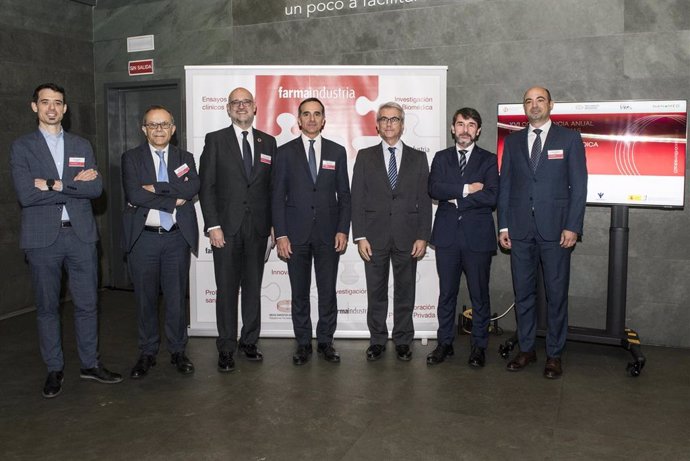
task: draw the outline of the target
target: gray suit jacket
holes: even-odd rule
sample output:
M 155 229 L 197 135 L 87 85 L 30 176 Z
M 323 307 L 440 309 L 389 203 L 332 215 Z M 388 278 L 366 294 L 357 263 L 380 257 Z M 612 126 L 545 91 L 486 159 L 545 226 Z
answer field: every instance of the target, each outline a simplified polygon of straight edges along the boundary
M 81 137 L 64 132 L 64 165 L 62 177 L 63 191 L 42 191 L 35 187 L 34 182 L 35 178 L 50 179 L 59 179 L 58 171 L 47 144 L 40 131 L 36 130 L 15 140 L 10 149 L 10 166 L 16 194 L 22 209 L 20 247 L 24 249 L 43 248 L 51 245 L 57 238 L 61 225 L 62 208 L 66 207 L 74 232 L 80 240 L 86 243 L 92 243 L 98 240 L 97 228 L 93 214 L 91 200 L 100 196 L 102 192 L 102 179 L 101 174 L 94 181 L 74 181 L 74 177 L 81 171 L 86 169 L 97 168 L 95 158 L 90 143 Z M 84 164 L 76 166 L 76 159 L 84 159 Z
M 169 183 L 158 182 L 155 167 L 148 142 L 145 142 L 139 146 L 124 153 L 122 157 L 122 179 L 127 202 L 123 211 L 123 249 L 129 253 L 144 229 L 148 214 L 152 209 L 172 212 L 177 208 L 176 222 L 193 253 L 197 254 L 199 230 L 193 200 L 199 190 L 200 185 L 193 154 L 169 144 L 167 168 Z M 147 184 L 153 184 L 157 193 L 151 193 L 141 187 Z M 189 168 L 187 172 L 180 171 L 179 177 L 174 171 L 185 165 Z M 177 198 L 187 200 L 183 206 L 176 207 Z
M 392 238 L 397 249 L 404 251 L 411 251 L 414 241 L 419 240 L 428 241 L 430 237 L 432 210 L 431 199 L 427 191 L 429 168 L 425 153 L 404 144 L 396 189 L 391 189 L 383 156 L 382 145 L 378 144 L 358 152 L 354 168 L 351 191 L 352 197 L 352 231 L 354 240 L 365 237 L 374 249 L 385 249 Z

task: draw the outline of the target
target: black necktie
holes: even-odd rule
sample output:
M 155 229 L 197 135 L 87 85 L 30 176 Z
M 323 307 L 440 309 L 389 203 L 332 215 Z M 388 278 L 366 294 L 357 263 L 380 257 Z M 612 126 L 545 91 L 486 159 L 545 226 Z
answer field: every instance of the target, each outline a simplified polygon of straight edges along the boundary
M 467 150 L 460 150 L 458 151 L 460 155 L 459 162 L 460 172 L 461 176 L 465 174 L 464 173 L 466 165 L 466 158 Z
M 242 131 L 243 138 L 242 145 L 242 151 L 244 164 L 247 178 L 251 178 L 252 164 L 252 154 L 250 145 L 247 137 L 248 135 L 248 131 Z
M 314 147 L 315 139 L 309 139 L 310 146 L 309 144 L 308 160 L 310 171 L 315 184 L 317 177 L 317 173 L 316 156 Z
M 537 167 L 539 163 L 540 156 L 542 149 L 542 142 L 540 136 L 542 129 L 535 129 L 533 130 L 536 135 L 536 137 L 532 147 L 530 158 L 530 162 L 532 169 L 536 172 Z

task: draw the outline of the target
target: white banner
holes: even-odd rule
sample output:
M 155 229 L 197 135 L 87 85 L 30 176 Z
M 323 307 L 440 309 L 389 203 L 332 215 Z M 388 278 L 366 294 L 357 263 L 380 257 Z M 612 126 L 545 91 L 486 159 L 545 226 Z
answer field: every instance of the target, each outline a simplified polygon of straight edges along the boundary
M 326 122 L 323 136 L 345 146 L 348 153 L 348 170 L 351 177 L 357 150 L 381 142 L 376 130 L 376 111 L 379 105 L 388 101 L 397 101 L 405 110 L 405 131 L 402 138 L 405 143 L 427 153 L 430 165 L 434 153 L 443 148 L 449 123 L 446 119 L 446 67 L 296 66 L 186 66 L 186 93 L 187 147 L 195 155 L 198 165 L 206 133 L 229 126 L 231 122 L 225 108 L 230 91 L 239 86 L 247 88 L 255 96 L 257 111 L 253 126 L 276 137 L 279 146 L 299 136 L 296 114 L 299 102 L 308 97 L 317 97 L 325 104 Z M 336 337 L 369 338 L 366 322 L 367 296 L 363 263 L 351 241 L 347 250 L 340 258 L 337 287 L 339 315 Z M 203 236 L 203 219 L 197 202 L 201 238 L 198 258 L 192 258 L 191 273 L 191 316 L 190 335 L 216 336 L 215 311 L 215 296 L 216 290 L 211 249 L 207 238 Z M 290 286 L 286 264 L 271 250 L 265 268 L 262 287 L 262 337 L 292 337 Z M 438 297 L 438 283 L 433 249 L 429 250 L 417 268 L 417 289 L 414 317 L 417 338 L 435 338 L 437 326 L 436 309 Z M 318 317 L 315 279 L 312 274 L 312 321 L 315 328 Z M 389 285 L 389 330 L 392 330 L 393 279 L 391 274 Z

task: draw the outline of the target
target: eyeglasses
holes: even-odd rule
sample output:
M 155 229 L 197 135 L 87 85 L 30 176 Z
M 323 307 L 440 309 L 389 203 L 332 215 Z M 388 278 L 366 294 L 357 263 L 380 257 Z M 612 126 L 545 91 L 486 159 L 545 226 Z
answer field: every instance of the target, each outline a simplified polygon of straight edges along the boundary
M 158 123 L 151 122 L 144 124 L 145 127 L 151 130 L 161 129 L 166 130 L 170 129 L 173 125 L 172 123 L 168 122 L 160 122 Z
M 231 100 L 230 103 L 231 107 L 236 108 L 243 106 L 246 107 L 251 106 L 254 102 L 255 101 L 249 99 L 245 99 L 243 100 Z
M 398 117 L 390 117 L 381 116 L 376 120 L 380 123 L 385 125 L 386 124 L 390 122 L 392 125 L 396 125 L 402 121 L 402 119 Z

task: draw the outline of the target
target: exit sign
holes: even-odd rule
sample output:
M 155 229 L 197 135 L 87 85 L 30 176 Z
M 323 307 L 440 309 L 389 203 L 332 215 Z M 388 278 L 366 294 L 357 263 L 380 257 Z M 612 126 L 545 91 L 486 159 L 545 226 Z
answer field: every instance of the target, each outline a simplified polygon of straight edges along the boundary
M 153 74 L 154 72 L 154 68 L 153 59 L 149 59 L 145 60 L 129 61 L 128 66 L 128 72 L 130 76 L 134 75 Z

